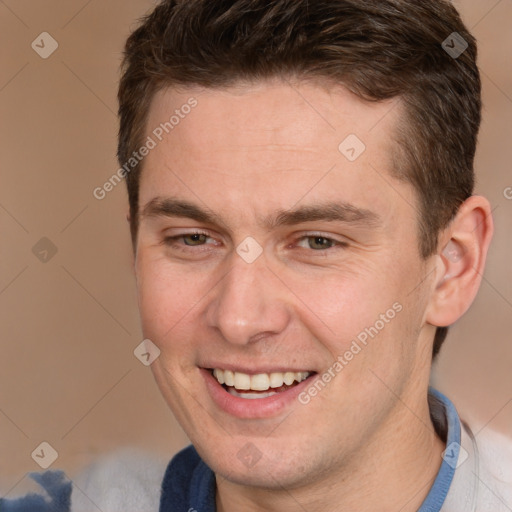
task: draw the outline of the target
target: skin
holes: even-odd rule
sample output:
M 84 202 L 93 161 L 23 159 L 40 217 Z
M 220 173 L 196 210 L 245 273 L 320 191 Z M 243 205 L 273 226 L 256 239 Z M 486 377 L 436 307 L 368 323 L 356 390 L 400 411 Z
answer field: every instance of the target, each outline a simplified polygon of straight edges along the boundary
M 326 89 L 321 84 L 274 81 L 223 89 L 164 89 L 153 98 L 148 118 L 146 136 L 193 95 L 199 104 L 146 156 L 140 186 L 140 225 L 136 242 L 135 267 L 143 332 L 162 352 L 151 368 L 163 396 L 206 463 L 216 472 L 218 511 L 314 511 L 354 510 L 415 511 L 421 505 L 440 467 L 444 445 L 434 432 L 426 402 L 435 325 L 451 325 L 470 305 L 478 288 L 492 231 L 489 203 L 477 195 L 466 201 L 449 227 L 440 234 L 439 252 L 424 260 L 419 255 L 417 194 L 410 185 L 392 177 L 393 130 L 402 112 L 399 100 L 366 104 L 341 87 Z M 297 400 L 268 418 L 238 418 L 221 410 L 209 396 L 199 367 L 249 367 L 292 368 L 325 372 L 365 328 L 374 325 L 397 302 L 403 308 L 306 406 Z M 282 212 L 341 201 L 373 213 L 373 222 L 318 220 L 275 226 L 261 222 Z M 156 197 L 185 201 L 216 215 L 215 223 L 190 218 L 162 215 L 147 208 Z M 337 149 L 348 134 L 356 134 L 367 148 L 353 163 Z M 264 251 L 253 263 L 246 263 L 235 250 L 250 235 Z M 262 457 L 250 468 L 236 454 L 250 442 Z M 199 229 L 208 236 L 184 236 Z

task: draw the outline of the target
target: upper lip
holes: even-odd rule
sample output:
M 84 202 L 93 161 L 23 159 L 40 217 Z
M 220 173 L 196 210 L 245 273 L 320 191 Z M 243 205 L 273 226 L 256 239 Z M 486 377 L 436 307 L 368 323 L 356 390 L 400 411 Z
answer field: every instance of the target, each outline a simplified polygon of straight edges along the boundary
M 208 370 L 219 369 L 242 373 L 250 375 L 277 373 L 296 372 L 304 372 L 315 373 L 315 371 L 306 367 L 288 367 L 273 365 L 265 365 L 259 366 L 251 365 L 250 367 L 242 365 L 233 365 L 226 363 L 216 363 L 212 364 L 208 364 L 200 367 Z

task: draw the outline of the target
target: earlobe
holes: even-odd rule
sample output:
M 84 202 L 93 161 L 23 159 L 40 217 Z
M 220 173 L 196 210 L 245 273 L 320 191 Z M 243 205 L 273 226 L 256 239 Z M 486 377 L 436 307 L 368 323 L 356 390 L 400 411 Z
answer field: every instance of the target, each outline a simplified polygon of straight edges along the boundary
M 459 209 L 457 214 L 448 227 L 440 234 L 438 258 L 440 271 L 437 273 L 435 285 L 432 291 L 427 312 L 426 321 L 435 326 L 442 327 L 451 325 L 461 317 L 470 306 L 474 299 L 479 288 L 484 270 L 486 257 L 493 231 L 493 225 L 490 204 L 486 199 L 480 196 L 472 196 L 463 203 Z

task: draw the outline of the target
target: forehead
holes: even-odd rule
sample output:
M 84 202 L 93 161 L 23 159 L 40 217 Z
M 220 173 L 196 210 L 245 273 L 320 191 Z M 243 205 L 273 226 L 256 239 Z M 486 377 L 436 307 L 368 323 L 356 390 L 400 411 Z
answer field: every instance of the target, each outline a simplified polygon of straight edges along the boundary
M 396 194 L 382 176 L 389 177 L 393 164 L 394 133 L 401 111 L 399 100 L 379 102 L 364 102 L 343 87 L 328 87 L 312 83 L 293 83 L 275 81 L 217 89 L 188 88 L 180 90 L 169 88 L 159 91 L 152 100 L 146 127 L 146 136 L 154 139 L 157 145 L 144 160 L 140 196 L 141 206 L 164 190 L 206 203 L 212 208 L 228 210 L 232 206 L 245 204 L 247 209 L 288 208 L 300 201 L 318 201 L 320 197 L 330 200 L 343 200 L 364 207 L 371 203 L 389 211 L 390 197 Z M 218 199 L 222 188 L 222 201 Z
M 226 147 L 242 151 L 262 145 L 269 147 L 285 144 L 284 149 L 297 147 L 313 150 L 337 149 L 339 142 L 350 133 L 356 134 L 368 145 L 375 147 L 389 142 L 393 132 L 393 128 L 401 111 L 401 106 L 398 99 L 375 102 L 364 101 L 343 87 L 311 82 L 286 82 L 277 80 L 245 85 L 240 84 L 224 89 L 208 89 L 196 87 L 184 89 L 168 88 L 158 91 L 151 102 L 146 129 L 150 133 L 152 129 L 169 120 L 173 113 L 178 113 L 194 98 L 198 103 L 189 114 L 181 115 L 178 124 L 172 128 L 173 135 L 178 135 L 189 148 L 207 150 L 214 143 L 218 149 Z M 217 130 L 210 130 L 214 124 Z

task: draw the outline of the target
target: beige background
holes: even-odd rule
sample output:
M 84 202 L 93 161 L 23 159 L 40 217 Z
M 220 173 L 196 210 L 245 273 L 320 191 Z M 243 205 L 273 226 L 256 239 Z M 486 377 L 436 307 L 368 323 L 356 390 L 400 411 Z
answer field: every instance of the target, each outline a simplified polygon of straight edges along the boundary
M 120 446 L 138 446 L 168 458 L 187 441 L 156 389 L 150 372 L 132 354 L 141 340 L 125 211 L 125 191 L 123 183 L 100 202 L 91 195 L 94 188 L 103 184 L 118 168 L 115 159 L 117 124 L 116 86 L 121 47 L 135 20 L 155 4 L 148 0 L 78 0 L 58 1 L 0 0 L 1 55 L 0 82 L 0 228 L 1 232 L 0 317 L 2 340 L 0 383 L 0 488 L 14 493 L 28 471 L 39 470 L 30 453 L 43 441 L 49 442 L 60 454 L 54 466 L 70 472 L 101 454 Z M 512 421 L 512 346 L 509 333 L 512 326 L 512 268 L 511 263 L 512 200 L 507 200 L 503 192 L 511 186 L 512 132 L 512 0 L 459 0 L 456 4 L 479 41 L 485 109 L 477 161 L 478 191 L 489 198 L 494 209 L 496 233 L 481 291 L 469 314 L 454 326 L 433 375 L 434 382 L 453 399 L 464 416 L 472 418 L 475 429 L 491 428 L 510 432 Z M 43 30 L 50 33 L 60 47 L 47 59 L 42 59 L 30 45 Z M 31 249 L 44 236 L 57 247 L 57 253 L 45 263 L 36 258 Z

